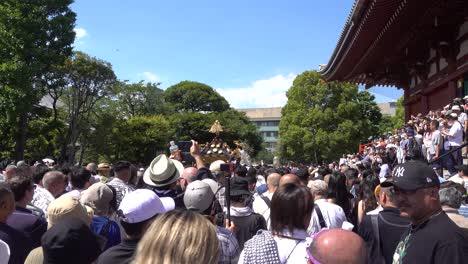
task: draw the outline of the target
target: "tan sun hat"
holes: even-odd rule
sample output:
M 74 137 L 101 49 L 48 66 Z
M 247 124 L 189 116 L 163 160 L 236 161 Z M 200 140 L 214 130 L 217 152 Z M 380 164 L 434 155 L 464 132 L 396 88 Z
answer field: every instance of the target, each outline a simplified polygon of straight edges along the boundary
M 157 187 L 165 186 L 173 183 L 179 179 L 183 172 L 184 168 L 181 162 L 176 160 L 170 159 L 165 155 L 161 154 L 154 159 L 146 170 L 143 176 L 143 179 L 146 184 Z
M 79 200 L 69 195 L 63 195 L 53 201 L 49 206 L 47 210 L 47 216 L 48 228 L 52 227 L 55 224 L 65 218 L 71 217 L 75 217 L 80 219 L 90 226 L 92 220 L 87 213 L 87 209 L 81 204 Z

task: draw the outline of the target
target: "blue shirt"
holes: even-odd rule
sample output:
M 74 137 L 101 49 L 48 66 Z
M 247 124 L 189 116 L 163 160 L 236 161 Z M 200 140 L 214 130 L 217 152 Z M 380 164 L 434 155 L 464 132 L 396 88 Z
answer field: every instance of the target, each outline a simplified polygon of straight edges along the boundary
M 105 247 L 103 250 L 105 250 L 113 246 L 118 245 L 121 241 L 121 237 L 120 230 L 118 225 L 115 221 L 108 219 L 110 218 L 99 216 L 94 216 L 91 225 L 91 229 L 95 234 L 100 235 L 106 238 L 107 240 Z M 106 230 L 103 230 L 105 226 L 107 226 Z

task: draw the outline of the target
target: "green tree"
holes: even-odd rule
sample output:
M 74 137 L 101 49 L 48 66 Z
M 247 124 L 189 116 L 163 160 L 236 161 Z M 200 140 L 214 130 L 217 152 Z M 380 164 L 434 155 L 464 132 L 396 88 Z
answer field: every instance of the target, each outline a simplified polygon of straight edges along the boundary
M 75 52 L 73 57 L 65 62 L 64 66 L 59 69 L 63 75 L 64 81 L 67 85 L 63 89 L 63 95 L 61 99 L 65 105 L 65 115 L 64 119 L 68 125 L 66 131 L 63 132 L 64 137 L 61 149 L 59 160 L 70 163 L 74 163 L 76 152 L 80 146 L 82 150 L 87 144 L 88 134 L 91 128 L 90 123 L 91 117 L 96 109 L 96 105 L 100 100 L 108 95 L 113 86 L 116 82 L 116 77 L 109 63 L 80 52 Z M 77 145 L 79 138 L 81 138 L 81 142 Z
M 401 128 L 404 126 L 405 122 L 405 108 L 403 102 L 404 104 L 404 96 L 402 96 L 397 100 L 396 105 L 396 110 L 395 115 L 393 118 L 394 128 Z
M 355 152 L 360 141 L 372 135 L 373 126 L 380 121 L 371 118 L 379 118 L 379 114 L 374 109 L 373 97 L 366 93 L 360 94 L 357 85 L 346 83 L 339 83 L 335 82 L 327 83 L 323 82 L 319 74 L 315 71 L 307 71 L 296 77 L 292 86 L 287 93 L 288 101 L 282 112 L 279 132 L 281 140 L 280 150 L 282 157 L 298 162 L 318 162 L 336 159 L 345 153 Z
M 273 152 L 269 151 L 264 147 L 266 146 L 262 146 L 262 150 L 259 151 L 255 157 L 255 161 L 260 164 L 260 163 L 262 160 L 264 164 L 273 164 L 274 154 Z
M 166 102 L 170 103 L 176 111 L 211 112 L 221 112 L 229 109 L 230 107 L 225 98 L 220 95 L 211 87 L 205 84 L 191 81 L 183 81 L 166 89 L 164 96 Z
M 15 124 L 14 132 L 15 142 L 15 160 L 23 159 L 28 126 L 28 115 L 38 103 L 45 93 L 46 80 L 43 78 L 53 65 L 61 64 L 71 53 L 75 34 L 73 30 L 76 16 L 69 7 L 73 0 L 54 1 L 46 0 L 29 1 L 17 0 L 1 0 L 0 6 L 0 111 L 5 113 L 9 124 Z
M 393 133 L 395 129 L 404 127 L 405 113 L 405 111 L 403 103 L 404 99 L 404 95 L 397 100 L 396 105 L 395 115 L 393 116 L 384 116 L 381 120 L 380 124 L 379 125 L 379 135 L 381 135 L 387 132 L 391 132 Z
M 379 126 L 382 116 L 380 109 L 376 103 L 375 98 L 372 94 L 367 91 L 359 91 L 356 98 L 356 103 L 358 103 L 360 107 L 360 116 L 365 118 L 361 121 L 364 122 L 363 127 L 364 130 L 361 131 L 362 136 L 361 138 L 367 135 L 373 135 L 379 132 Z
M 167 113 L 170 112 L 165 103 L 163 95 L 164 91 L 158 87 L 159 83 L 145 83 L 141 81 L 137 83 L 130 83 L 120 82 L 114 86 L 111 97 L 117 112 L 120 116 L 125 117 L 148 116 Z
M 159 115 L 157 116 L 145 117 L 143 116 L 131 118 L 127 120 L 121 120 L 116 123 L 113 129 L 112 142 L 115 146 L 114 160 L 124 159 L 133 162 L 142 162 L 145 164 L 149 164 L 154 157 L 158 154 L 166 151 L 166 146 L 169 142 L 172 131 L 169 123 L 163 116 Z

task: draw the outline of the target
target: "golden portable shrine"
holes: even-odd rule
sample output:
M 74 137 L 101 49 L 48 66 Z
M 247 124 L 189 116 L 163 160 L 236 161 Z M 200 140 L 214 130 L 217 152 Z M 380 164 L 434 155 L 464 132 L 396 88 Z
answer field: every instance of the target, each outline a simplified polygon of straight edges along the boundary
M 242 148 L 243 144 L 239 141 L 234 141 L 234 144 L 236 144 L 236 148 L 234 150 L 220 137 L 220 133 L 223 132 L 223 128 L 217 119 L 210 129 L 209 132 L 215 135 L 211 142 L 201 145 L 202 148 L 201 153 L 203 156 L 203 160 L 208 163 L 211 163 L 217 160 L 222 160 L 228 162 L 232 160 L 236 160 L 241 157 Z

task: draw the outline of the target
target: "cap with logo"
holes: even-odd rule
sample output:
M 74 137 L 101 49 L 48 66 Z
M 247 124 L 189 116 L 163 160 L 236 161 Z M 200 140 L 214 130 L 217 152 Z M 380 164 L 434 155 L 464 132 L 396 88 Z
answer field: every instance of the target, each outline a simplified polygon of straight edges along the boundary
M 411 160 L 407 161 L 403 164 L 398 165 L 393 171 L 393 181 L 386 181 L 381 184 L 381 187 L 386 187 L 395 186 L 401 189 L 410 191 L 428 187 L 439 187 L 440 185 L 439 179 L 433 169 L 425 163 L 420 161 L 415 161 Z
M 127 223 L 137 223 L 145 221 L 149 219 L 158 214 L 162 214 L 175 208 L 175 203 L 173 199 L 169 197 L 165 197 L 159 198 L 153 191 L 146 189 L 138 189 L 134 191 L 127 194 L 123 199 L 119 206 L 118 213 L 121 218 L 121 220 Z

